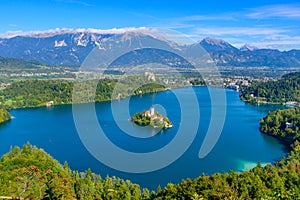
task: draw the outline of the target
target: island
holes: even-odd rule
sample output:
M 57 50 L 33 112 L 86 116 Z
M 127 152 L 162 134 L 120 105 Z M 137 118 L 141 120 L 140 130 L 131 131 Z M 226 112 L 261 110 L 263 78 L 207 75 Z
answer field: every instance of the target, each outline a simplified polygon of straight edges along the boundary
M 131 121 L 138 125 L 143 126 L 151 125 L 153 128 L 164 128 L 162 129 L 172 128 L 173 126 L 173 125 L 167 117 L 161 115 L 160 113 L 156 112 L 155 111 L 153 105 L 150 109 L 143 112 L 138 112 L 132 116 Z

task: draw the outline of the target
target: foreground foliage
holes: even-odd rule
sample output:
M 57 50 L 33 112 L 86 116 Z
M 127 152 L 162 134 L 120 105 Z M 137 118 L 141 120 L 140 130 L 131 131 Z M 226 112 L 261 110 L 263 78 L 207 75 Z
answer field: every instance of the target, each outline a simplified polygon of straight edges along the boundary
M 89 169 L 87 172 L 81 173 L 69 169 L 66 162 L 63 166 L 61 165 L 43 150 L 29 144 L 25 144 L 22 149 L 16 147 L 10 150 L 10 152 L 2 156 L 0 163 L 0 196 L 17 197 L 32 199 L 140 199 L 144 196 L 148 198 L 150 194 L 148 190 L 144 190 L 142 194 L 139 185 L 114 177 L 108 177 L 103 180 L 100 176 L 93 174 Z
M 150 192 L 148 189 L 142 189 L 139 185 L 114 177 L 107 177 L 104 179 L 88 170 L 84 172 L 73 171 L 69 169 L 68 164 L 61 165 L 43 150 L 29 144 L 25 144 L 22 149 L 15 147 L 10 150 L 7 154 L 3 155 L 0 161 L 0 196 L 15 197 L 20 197 L 28 199 L 120 199 L 228 199 L 300 199 L 300 144 L 295 141 L 291 151 L 286 158 L 279 161 L 274 165 L 269 165 L 262 167 L 259 163 L 255 168 L 248 172 L 233 172 L 221 174 L 217 173 L 210 176 L 203 175 L 193 180 L 187 179 L 178 184 L 168 184 L 163 190 L 159 188 L 155 191 Z
M 244 172 L 240 173 L 231 171 L 230 173 L 225 173 L 223 174 L 217 173 L 210 176 L 203 175 L 193 180 L 188 179 L 183 181 L 179 184 L 168 184 L 163 190 L 157 191 L 155 199 L 292 199 L 300 199 L 300 134 L 299 130 L 300 124 L 300 108 L 294 108 L 292 109 L 280 110 L 272 112 L 261 120 L 260 125 L 261 131 L 274 136 L 281 141 L 285 141 L 287 144 L 291 144 L 291 150 L 286 157 L 276 162 L 276 165 L 267 165 L 263 168 L 258 162 L 257 166 L 248 172 Z M 289 122 L 289 127 L 286 127 L 286 122 Z
M 300 170 L 299 159 L 300 157 L 299 146 L 297 146 L 298 150 L 294 149 L 289 155 L 289 159 L 280 161 L 276 166 L 270 165 L 265 166 L 264 168 L 259 164 L 249 172 L 244 172 L 240 173 L 231 171 L 230 173 L 221 174 L 217 173 L 210 176 L 203 175 L 193 180 L 188 179 L 183 181 L 179 184 L 168 184 L 164 190 L 158 192 L 156 199 L 300 199 Z

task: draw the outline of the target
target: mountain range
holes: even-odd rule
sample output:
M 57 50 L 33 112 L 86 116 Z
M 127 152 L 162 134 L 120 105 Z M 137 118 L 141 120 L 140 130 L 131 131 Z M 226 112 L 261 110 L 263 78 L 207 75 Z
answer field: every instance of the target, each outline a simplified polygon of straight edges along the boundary
M 142 61 L 147 62 L 155 61 L 159 56 L 161 61 L 162 59 L 164 64 L 175 65 L 180 65 L 187 66 L 188 64 L 184 60 L 172 55 L 168 50 L 172 52 L 184 52 L 186 53 L 193 52 L 195 48 L 201 47 L 207 51 L 210 57 L 202 62 L 212 63 L 213 62 L 218 66 L 258 67 L 264 66 L 271 67 L 300 67 L 300 50 L 281 51 L 274 49 L 260 49 L 247 44 L 239 49 L 225 41 L 220 39 L 210 38 L 206 38 L 193 44 L 185 45 L 181 45 L 163 38 L 156 37 L 152 35 L 136 32 L 112 33 L 98 33 L 86 31 L 80 31 L 76 32 L 64 32 L 52 34 L 35 35 L 27 36 L 18 36 L 10 38 L 0 38 L 0 56 L 12 58 L 21 58 L 27 60 L 35 60 L 46 65 L 59 66 L 80 66 L 81 64 L 93 49 L 97 49 L 102 52 L 119 51 L 135 48 L 125 59 L 123 55 L 112 64 L 119 65 L 133 65 Z M 162 51 L 158 49 L 146 49 L 154 45 L 161 47 L 167 51 Z

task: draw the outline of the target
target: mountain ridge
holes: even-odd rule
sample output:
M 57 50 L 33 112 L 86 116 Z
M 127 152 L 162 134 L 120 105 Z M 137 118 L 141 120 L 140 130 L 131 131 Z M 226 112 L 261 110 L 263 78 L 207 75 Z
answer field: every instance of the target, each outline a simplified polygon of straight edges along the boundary
M 240 66 L 247 67 L 251 66 L 286 67 L 300 67 L 300 50 L 281 51 L 274 49 L 260 49 L 247 44 L 242 48 L 238 49 L 224 40 L 207 37 L 200 41 L 187 45 L 182 45 L 161 37 L 157 37 L 153 34 L 143 32 L 143 29 L 139 30 L 132 29 L 131 31 L 110 31 L 112 32 L 102 30 L 97 32 L 96 29 L 76 31 L 76 28 L 70 31 L 66 30 L 48 33 L 40 33 L 23 36 L 17 36 L 9 38 L 0 38 L 0 56 L 14 58 L 20 58 L 28 60 L 36 60 L 47 65 L 62 66 L 80 66 L 92 50 L 96 48 L 102 51 L 125 50 L 134 48 L 136 49 L 154 46 L 162 47 L 161 49 L 169 50 L 173 52 L 183 53 L 191 51 L 196 47 L 200 47 L 206 51 L 210 55 L 210 60 L 205 62 L 213 62 L 218 66 Z M 153 54 L 153 60 L 157 60 L 157 53 Z M 133 60 L 131 64 L 138 63 Z M 150 58 L 152 55 L 148 55 Z

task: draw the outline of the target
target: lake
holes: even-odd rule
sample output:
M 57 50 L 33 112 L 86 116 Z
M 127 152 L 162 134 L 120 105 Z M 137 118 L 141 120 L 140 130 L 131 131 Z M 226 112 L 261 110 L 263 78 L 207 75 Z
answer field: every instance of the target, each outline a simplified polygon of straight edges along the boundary
M 132 173 L 119 171 L 108 166 L 99 161 L 87 150 L 82 142 L 82 137 L 89 138 L 89 134 L 79 136 L 73 118 L 72 105 L 61 105 L 50 108 L 42 107 L 38 108 L 11 110 L 13 119 L 6 123 L 0 125 L 0 139 L 1 143 L 0 150 L 1 155 L 9 151 L 10 146 L 22 145 L 28 141 L 32 144 L 44 149 L 62 164 L 66 160 L 72 170 L 86 171 L 90 167 L 94 173 L 99 173 L 103 178 L 107 175 L 127 179 L 154 190 L 159 185 L 163 186 L 170 182 L 178 183 L 183 179 L 196 177 L 204 173 L 209 174 L 216 172 L 228 172 L 229 170 L 244 171 L 252 169 L 259 160 L 262 164 L 273 163 L 287 153 L 285 146 L 273 138 L 259 133 L 259 120 L 270 111 L 277 108 L 273 106 L 255 106 L 246 104 L 239 99 L 239 92 L 225 89 L 227 102 L 222 102 L 226 108 L 226 118 L 221 134 L 214 147 L 204 158 L 199 158 L 198 154 L 209 126 L 212 114 L 211 101 L 207 87 L 187 87 L 151 94 L 136 96 L 118 101 L 96 103 L 95 108 L 99 123 L 107 138 L 115 145 L 124 150 L 138 154 L 157 151 L 172 143 L 182 124 L 182 116 L 186 116 L 188 123 L 195 124 L 199 126 L 191 144 L 179 158 L 169 165 L 157 170 L 143 173 Z M 161 113 L 169 118 L 174 125 L 171 129 L 164 130 L 156 134 L 156 130 L 148 127 L 140 127 L 130 122 L 128 118 L 124 117 L 127 111 L 130 115 L 148 109 L 153 105 Z M 111 162 L 115 160 L 128 165 L 131 161 L 123 157 L 115 157 L 106 144 L 96 141 L 95 149 L 99 148 L 99 155 L 111 156 Z M 180 109 L 181 103 L 176 97 L 176 93 L 188 97 L 191 91 L 195 93 L 199 104 L 197 108 L 187 105 L 184 111 Z M 91 115 L 88 110 L 94 104 L 83 104 L 77 106 L 80 111 L 86 130 L 93 126 L 89 120 Z M 162 156 L 155 158 L 152 162 L 159 163 L 173 156 L 173 152 L 169 152 L 168 156 Z M 197 109 L 201 118 L 197 119 L 191 117 Z M 133 164 L 138 168 L 146 164 L 142 162 Z M 128 102 L 128 108 L 117 110 L 124 106 L 124 102 Z M 186 138 L 192 133 L 185 129 Z M 220 88 L 212 88 L 216 90 L 224 90 Z M 183 115 L 183 111 L 189 115 Z

